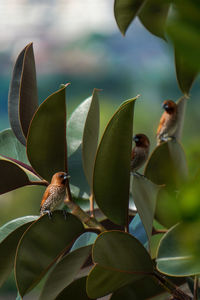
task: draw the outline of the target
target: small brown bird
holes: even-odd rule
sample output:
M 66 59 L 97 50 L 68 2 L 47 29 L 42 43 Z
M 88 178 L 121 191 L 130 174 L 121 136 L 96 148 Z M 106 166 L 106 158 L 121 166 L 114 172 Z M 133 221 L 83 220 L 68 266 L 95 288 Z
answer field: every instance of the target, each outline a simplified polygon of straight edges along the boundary
M 147 136 L 143 134 L 137 134 L 133 137 L 133 141 L 134 140 L 136 145 L 135 146 L 132 150 L 131 159 L 131 172 L 134 173 L 144 164 L 148 157 L 149 152 L 150 142 Z
M 177 128 L 178 113 L 177 112 L 177 105 L 174 101 L 170 100 L 165 100 L 163 103 L 163 107 L 165 110 L 161 117 L 157 131 L 157 145 L 161 144 L 163 141 L 167 141 L 170 138 L 174 138 L 174 136 L 173 136 Z
M 63 172 L 58 172 L 53 175 L 50 185 L 49 183 L 49 185 L 46 189 L 43 196 L 40 207 L 40 215 L 44 215 L 47 212 L 50 218 L 52 215 L 52 211 L 57 207 L 61 205 L 65 197 L 66 193 L 66 186 L 67 178 L 71 177 L 67 173 Z

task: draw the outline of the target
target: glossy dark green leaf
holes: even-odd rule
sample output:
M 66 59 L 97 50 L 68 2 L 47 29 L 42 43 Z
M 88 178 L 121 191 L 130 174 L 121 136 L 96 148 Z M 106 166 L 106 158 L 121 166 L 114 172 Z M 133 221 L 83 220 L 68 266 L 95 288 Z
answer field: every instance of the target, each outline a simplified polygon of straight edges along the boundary
M 93 247 L 93 260 L 95 264 L 88 277 L 87 284 L 87 292 L 89 296 L 93 298 L 97 297 L 98 298 L 115 291 L 121 287 L 141 278 L 148 274 L 152 274 L 153 270 L 153 265 L 150 256 L 146 250 L 138 240 L 129 234 L 119 231 L 108 231 L 99 235 Z
M 3 155 L 7 157 L 13 158 L 22 162 L 26 164 L 30 164 L 27 158 L 25 146 L 21 144 L 15 136 L 12 130 L 9 128 L 10 129 L 6 129 L 0 132 L 0 155 Z
M 156 261 L 157 261 L 157 267 L 159 271 L 170 276 L 187 276 L 196 275 L 200 273 L 200 259 L 199 255 L 200 243 L 200 229 L 199 223 L 190 225 L 186 223 L 182 223 L 175 226 L 166 233 L 161 240 Z M 193 226 L 195 226 L 195 229 L 193 233 Z
M 10 234 L 16 229 L 21 226 L 32 221 L 36 220 L 39 217 L 37 216 L 24 216 L 26 217 L 22 217 L 12 220 L 0 227 L 0 243 Z
M 182 97 L 176 102 L 177 104 L 178 113 L 177 128 L 175 134 L 174 132 L 174 136 L 176 137 L 176 139 L 180 141 L 181 140 L 183 128 L 185 115 L 186 106 L 187 106 L 188 97 L 184 96 Z
M 134 105 L 136 98 L 124 102 L 110 120 L 103 135 L 97 151 L 96 159 L 94 168 L 93 189 L 95 199 L 99 207 L 110 220 L 116 224 L 125 225 L 127 221 L 127 216 L 129 196 L 130 174 L 131 151 L 132 145 L 133 119 Z
M 89 300 L 92 298 L 89 298 L 86 292 L 86 277 L 83 277 L 76 280 L 72 283 L 66 288 L 57 296 L 55 300 L 59 300 L 74 299 Z
M 35 181 L 39 180 L 38 176 L 36 176 L 33 172 L 32 168 L 27 158 L 25 146 L 21 144 L 15 136 L 12 130 L 10 129 L 6 129 L 0 132 L 0 158 L 10 160 L 17 164 L 25 171 L 28 176 L 30 180 L 34 180 Z
M 68 170 L 71 177 L 70 178 L 70 186 L 72 195 L 77 198 L 87 199 L 88 201 L 90 194 L 90 188 L 84 173 L 82 163 L 82 146 L 80 145 L 76 151 L 68 158 Z
M 23 169 L 16 164 L 8 160 L 0 158 L 0 172 L 2 175 L 1 174 L 0 187 L 0 194 L 2 194 L 18 188 L 24 186 L 31 184 L 27 175 Z
M 84 231 L 83 225 L 75 216 L 68 214 L 66 220 L 61 211 L 55 211 L 52 218 L 50 220 L 47 214 L 40 218 L 26 231 L 21 240 L 17 250 L 15 266 L 15 274 L 17 286 L 21 296 L 23 296 L 35 286 L 41 279 L 52 265 L 58 258 L 70 245 L 74 239 Z
M 154 234 L 151 238 L 150 243 L 151 257 L 152 259 L 156 259 L 157 255 L 157 253 L 160 241 L 164 234 L 164 233 L 160 234 Z
M 159 185 L 166 184 L 173 187 L 177 188 L 182 183 L 186 181 L 188 174 L 187 164 L 184 152 L 180 144 L 174 140 L 163 143 L 157 147 L 155 149 L 151 155 L 146 166 L 145 172 L 145 176 L 155 183 Z
M 132 283 L 131 284 L 124 287 L 113 293 L 113 294 L 110 299 L 111 300 L 123 300 L 121 299 L 130 300 L 144 300 L 152 298 L 154 296 L 159 294 L 163 292 L 164 290 L 159 283 L 156 282 L 154 278 L 150 276 L 147 276 L 143 278 Z
M 200 20 L 199 16 L 200 12 L 200 6 L 199 1 L 181 0 L 183 1 L 177 0 L 174 3 L 173 9 L 171 16 L 167 25 L 167 32 L 176 49 L 181 55 L 186 63 L 183 67 L 186 71 L 188 65 L 190 70 L 192 70 L 191 67 L 197 70 L 200 70 L 200 60 L 199 56 L 200 48 L 200 41 L 199 37 L 200 37 L 199 31 L 200 25 Z M 185 80 L 188 82 L 191 80 Z M 184 77 L 183 73 L 181 76 Z
M 155 215 L 156 220 L 158 220 L 161 224 L 167 228 L 171 227 L 181 220 L 181 214 L 179 196 L 179 191 L 177 190 L 171 190 L 170 188 L 166 187 L 162 189 L 161 189 L 158 195 L 156 210 Z
M 147 0 L 141 11 L 139 15 L 140 20 L 147 30 L 148 30 L 153 34 L 164 39 L 165 39 L 165 26 L 167 18 L 170 5 L 168 2 L 161 0 Z
M 191 66 L 187 61 L 182 55 L 183 54 L 176 49 L 175 50 L 175 63 L 177 80 L 181 91 L 186 95 L 189 95 L 190 90 L 194 81 L 198 74 L 198 70 Z
M 126 32 L 129 26 L 133 20 L 139 13 L 141 10 L 141 9 L 145 3 L 145 0 L 115 0 L 114 7 L 114 12 L 116 21 L 119 28 L 122 34 L 125 35 Z
M 75 197 L 79 197 L 88 199 L 90 194 L 90 190 L 88 182 L 91 182 L 91 178 L 93 171 L 94 157 L 96 153 L 97 144 L 98 140 L 99 124 L 99 117 L 98 90 L 95 89 L 92 96 L 88 98 L 80 104 L 72 114 L 67 124 L 67 137 L 68 155 L 69 157 L 68 162 L 69 168 L 69 172 L 71 176 L 70 184 L 72 193 Z M 83 166 L 86 172 L 84 175 Z M 87 175 L 88 183 L 86 179 L 85 174 Z
M 91 102 L 87 116 L 85 123 L 83 135 L 82 151 L 83 163 L 83 168 L 90 187 L 92 187 L 93 172 L 94 168 L 94 164 L 96 153 L 98 143 L 99 131 L 99 117 L 100 119 L 99 111 L 98 90 L 95 89 L 91 98 Z
M 97 298 L 99 298 L 109 294 L 130 283 L 135 280 L 139 279 L 143 275 L 135 275 L 123 272 L 122 274 L 122 272 L 105 268 L 100 265 L 95 265 L 95 266 L 91 271 L 89 274 L 86 285 L 86 289 L 88 296 L 92 298 L 92 299 Z
M 54 300 L 63 290 L 65 288 L 72 283 L 72 282 L 77 275 L 83 265 L 90 254 L 91 252 L 92 246 L 90 245 L 91 246 L 82 247 L 69 253 L 60 260 L 53 270 L 49 275 L 46 281 L 39 299 L 42 300 Z
M 37 216 L 25 216 L 27 217 L 22 217 L 11 221 L 0 227 L 0 264 L 1 268 L 0 277 L 0 286 L 2 285 L 9 275 L 13 268 L 14 264 L 15 253 L 16 251 L 17 245 L 21 237 L 24 232 L 31 224 L 34 220 L 38 218 Z
M 152 263 L 149 254 L 139 241 L 131 235 L 122 231 L 118 231 L 114 230 L 115 231 L 111 231 L 105 232 L 99 235 L 94 244 L 93 249 L 93 261 L 105 267 L 114 269 L 119 270 L 123 270 L 124 272 L 141 273 L 148 273 L 152 272 Z M 125 250 L 126 255 L 123 254 Z
M 157 197 L 160 187 L 152 182 L 146 178 L 142 176 L 132 176 L 132 193 L 134 202 L 141 219 L 146 231 L 149 240 L 149 242 L 151 237 L 152 231 L 153 221 L 155 212 Z
M 48 97 L 39 107 L 35 114 L 31 123 L 28 135 L 27 142 L 27 152 L 28 158 L 32 166 L 37 173 L 41 176 L 48 181 L 50 181 L 53 174 L 57 172 L 66 170 L 66 115 L 65 92 L 66 85 L 65 87 L 59 90 Z
M 89 97 L 80 104 L 74 111 L 70 117 L 67 123 L 67 127 L 68 155 L 69 156 L 75 152 L 82 144 L 83 137 L 84 133 L 85 124 L 86 124 L 89 113 L 91 106 L 95 105 L 94 106 L 95 112 L 95 117 L 99 118 L 98 113 L 99 108 L 98 107 L 98 98 L 97 94 L 98 90 L 94 89 L 93 94 L 93 95 Z
M 8 107 L 10 123 L 14 133 L 21 143 L 26 144 L 26 139 L 30 122 L 37 108 L 38 104 L 37 88 L 36 77 L 35 63 L 33 49 L 33 45 L 34 44 L 30 43 L 22 50 L 17 59 L 15 64 L 11 81 L 8 99 Z

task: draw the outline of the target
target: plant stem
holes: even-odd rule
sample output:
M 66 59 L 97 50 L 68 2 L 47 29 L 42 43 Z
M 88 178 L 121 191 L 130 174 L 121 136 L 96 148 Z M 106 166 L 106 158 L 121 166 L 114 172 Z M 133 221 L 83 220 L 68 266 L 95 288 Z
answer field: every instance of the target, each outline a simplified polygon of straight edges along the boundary
M 184 293 L 184 292 L 168 279 L 164 276 L 156 271 L 154 271 L 154 275 L 156 278 L 167 291 L 171 294 L 172 294 L 175 299 L 180 300 L 192 300 L 192 298 L 188 295 Z
M 154 226 L 152 229 L 152 233 L 153 235 L 158 234 L 166 233 L 168 231 L 165 229 L 156 229 Z
M 69 184 L 69 180 L 67 180 L 66 186 L 67 192 L 67 196 L 64 201 L 64 202 L 75 216 L 76 216 L 84 223 L 89 227 L 91 227 L 97 229 L 102 232 L 106 230 L 96 219 L 96 218 L 90 216 L 83 210 L 82 210 L 80 206 L 75 203 L 72 199 L 71 191 L 70 188 Z
M 94 218 L 95 217 L 94 206 L 94 195 L 92 192 L 89 199 L 90 201 L 90 216 Z
M 47 186 L 50 184 L 48 182 L 44 180 L 45 181 L 30 181 L 30 185 L 38 185 Z
M 198 300 L 198 286 L 199 280 L 197 274 L 194 278 L 194 287 L 193 296 L 194 294 L 193 300 Z

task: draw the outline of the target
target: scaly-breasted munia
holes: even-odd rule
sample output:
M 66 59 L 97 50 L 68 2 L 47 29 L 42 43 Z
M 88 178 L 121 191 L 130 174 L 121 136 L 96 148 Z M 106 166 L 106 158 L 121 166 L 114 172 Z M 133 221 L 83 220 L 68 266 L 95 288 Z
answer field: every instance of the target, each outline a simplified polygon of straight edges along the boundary
M 67 178 L 71 177 L 67 173 L 63 172 L 58 172 L 53 175 L 51 182 L 47 188 L 46 189 L 43 196 L 40 207 L 40 215 L 44 215 L 46 212 L 51 218 L 52 211 L 57 207 L 61 205 L 66 195 L 66 186 Z
M 177 128 L 177 121 L 178 119 L 177 114 L 178 116 L 177 109 L 177 105 L 174 101 L 170 100 L 165 100 L 163 103 L 164 112 L 161 117 L 157 131 L 157 145 L 161 144 L 163 141 L 167 141 L 169 138 L 173 138 L 175 136 L 173 136 Z
M 136 145 L 135 146 L 132 150 L 131 159 L 131 172 L 134 173 L 144 164 L 148 157 L 149 152 L 150 142 L 147 136 L 143 134 L 137 134 L 133 137 L 133 141 L 134 140 Z

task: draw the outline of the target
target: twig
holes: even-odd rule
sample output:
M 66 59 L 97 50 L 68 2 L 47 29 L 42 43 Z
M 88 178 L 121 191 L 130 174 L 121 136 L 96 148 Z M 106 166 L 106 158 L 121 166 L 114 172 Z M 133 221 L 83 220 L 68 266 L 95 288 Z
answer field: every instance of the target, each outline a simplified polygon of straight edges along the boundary
M 89 227 L 95 228 L 102 232 L 106 230 L 95 218 L 90 216 L 83 210 L 82 210 L 80 206 L 75 203 L 72 199 L 71 191 L 70 188 L 69 184 L 69 180 L 67 180 L 66 186 L 67 192 L 67 196 L 64 201 L 64 202 L 75 216 L 76 216 L 84 223 Z
M 165 233 L 169 230 L 165 229 L 156 229 L 154 226 L 152 229 L 152 234 L 154 234 L 152 235 Z
M 158 272 L 156 271 L 154 271 L 154 275 L 165 289 L 171 294 L 172 294 L 175 299 L 180 300 L 192 300 L 192 298 L 188 295 L 186 294 L 179 288 L 173 283 L 164 276 Z
M 198 286 L 199 280 L 197 274 L 194 278 L 194 286 L 193 297 L 194 295 L 193 300 L 198 300 Z
M 46 181 L 45 180 L 41 181 L 30 181 L 30 184 L 28 185 L 38 185 L 47 186 L 50 184 Z
M 95 218 L 94 205 L 94 195 L 93 192 L 90 196 L 89 201 L 90 199 L 90 216 L 94 218 Z

